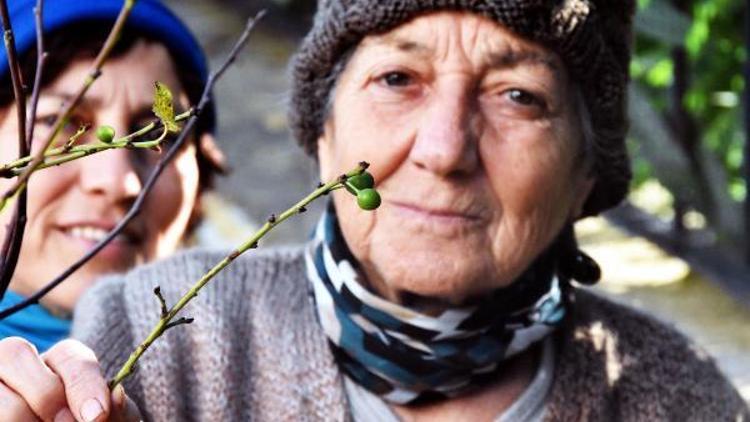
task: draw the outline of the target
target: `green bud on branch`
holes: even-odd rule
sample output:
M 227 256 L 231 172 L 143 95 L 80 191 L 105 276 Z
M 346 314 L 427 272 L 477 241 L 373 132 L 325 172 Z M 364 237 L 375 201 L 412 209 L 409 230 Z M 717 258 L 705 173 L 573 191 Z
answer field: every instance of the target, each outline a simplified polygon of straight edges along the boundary
M 356 196 L 358 205 L 361 209 L 370 211 L 378 208 L 381 203 L 381 198 L 379 194 L 374 188 L 375 181 L 373 176 L 365 170 L 370 165 L 364 162 L 359 164 L 363 171 L 359 174 L 348 177 L 340 176 L 339 179 L 348 192 Z
M 96 135 L 97 139 L 103 143 L 110 144 L 113 140 L 115 136 L 115 129 L 111 126 L 105 125 L 97 128 Z
M 180 324 L 192 323 L 192 319 L 182 318 L 173 322 L 178 313 L 186 306 L 211 279 L 243 253 L 258 246 L 258 241 L 274 228 L 286 220 L 304 210 L 309 204 L 332 190 L 340 187 L 352 177 L 362 174 L 366 167 L 360 164 L 357 168 L 332 181 L 320 186 L 304 198 L 280 214 L 272 214 L 273 218 L 269 218 L 262 227 L 240 246 L 233 251 L 201 277 L 166 313 L 159 321 L 145 340 L 138 346 L 108 385 L 111 390 L 131 374 L 141 356 L 166 330 Z M 371 202 L 376 197 L 379 206 L 380 196 L 371 188 L 360 190 Z M 161 305 L 162 301 L 161 294 L 156 292 Z M 372 203 L 366 205 L 372 208 Z
M 379 194 L 376 190 L 371 188 L 367 188 L 359 191 L 356 196 L 357 196 L 357 203 L 361 209 L 370 211 L 378 208 L 381 203 L 381 199 Z

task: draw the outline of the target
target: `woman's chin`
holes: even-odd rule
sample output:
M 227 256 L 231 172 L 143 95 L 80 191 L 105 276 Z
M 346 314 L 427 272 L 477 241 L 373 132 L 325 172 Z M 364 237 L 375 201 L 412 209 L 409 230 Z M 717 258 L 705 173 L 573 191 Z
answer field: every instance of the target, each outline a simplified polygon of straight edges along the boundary
M 85 291 L 91 287 L 95 282 L 96 277 L 91 274 L 87 271 L 83 271 L 70 276 L 58 287 L 47 294 L 41 301 L 42 305 L 53 314 L 63 316 L 70 316 L 76 304 Z
M 458 305 L 483 292 L 493 289 L 493 278 L 488 276 L 488 271 L 482 267 L 482 263 L 467 257 L 456 260 L 419 251 L 412 253 L 408 251 L 401 251 L 392 257 L 387 252 L 378 257 L 377 252 L 373 251 L 376 255 L 374 263 L 379 274 L 379 279 L 384 280 L 387 285 L 383 288 L 386 298 L 400 302 L 407 302 L 417 298 L 425 300 L 433 300 L 438 303 L 449 303 L 453 305 Z

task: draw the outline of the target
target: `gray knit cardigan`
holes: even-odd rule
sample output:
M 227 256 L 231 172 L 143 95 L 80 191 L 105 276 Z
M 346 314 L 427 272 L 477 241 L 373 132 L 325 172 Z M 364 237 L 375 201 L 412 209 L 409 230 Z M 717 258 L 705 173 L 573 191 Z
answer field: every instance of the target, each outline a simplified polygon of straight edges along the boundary
M 135 375 L 124 384 L 128 392 L 138 404 L 149 421 L 338 421 L 351 419 L 340 373 L 329 350 L 327 340 L 316 319 L 315 310 L 309 295 L 302 248 L 268 250 L 241 257 L 226 269 L 185 308 L 184 315 L 196 318 L 194 324 L 173 328 L 144 354 Z M 747 406 L 708 356 L 679 334 L 643 314 L 608 301 L 584 290 L 577 290 L 575 312 L 558 335 L 555 377 L 548 402 L 547 420 L 562 421 L 590 420 L 595 421 L 721 421 L 750 420 Z M 170 304 L 208 269 L 225 255 L 216 252 L 192 251 L 138 269 L 125 276 L 111 277 L 92 288 L 78 304 L 73 330 L 74 336 L 94 348 L 106 373 L 111 376 L 156 323 L 160 306 L 152 291 L 157 284 Z

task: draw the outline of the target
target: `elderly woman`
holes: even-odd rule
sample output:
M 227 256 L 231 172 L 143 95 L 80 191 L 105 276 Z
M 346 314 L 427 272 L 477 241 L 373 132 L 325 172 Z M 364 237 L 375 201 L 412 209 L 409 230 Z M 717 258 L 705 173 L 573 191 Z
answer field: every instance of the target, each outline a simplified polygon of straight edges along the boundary
M 0 303 L 0 309 L 5 309 L 25 299 L 66 269 L 106 235 L 129 209 L 159 157 L 154 151 L 114 150 L 39 172 L 33 176 L 29 187 L 28 220 L 18 265 L 8 290 Z M 0 322 L 0 337 L 17 336 L 25 338 L 42 351 L 69 335 L 72 310 L 81 295 L 100 275 L 127 270 L 135 265 L 173 254 L 199 220 L 199 194 L 209 186 L 220 161 L 216 155 L 211 155 L 213 111 L 202 119 L 194 138 L 165 170 L 139 214 L 125 230 L 89 262 L 36 304 Z M 65 142 L 81 124 L 112 126 L 118 135 L 130 133 L 154 119 L 151 110 L 155 79 L 173 89 L 180 110 L 199 100 L 207 73 L 204 55 L 186 26 L 158 1 L 143 0 L 135 7 L 130 21 L 102 74 L 73 115 L 59 142 Z M 82 84 L 122 5 L 122 0 L 75 1 L 45 0 L 44 5 L 46 47 L 48 54 L 37 115 L 34 143 L 38 149 L 60 112 L 61 104 L 71 98 Z M 36 61 L 34 0 L 9 1 L 24 81 L 33 81 Z M 18 157 L 16 108 L 9 78 L 7 57 L 4 53 L 0 59 L 0 136 L 4 143 L 0 151 L 0 163 L 10 162 Z M 0 217 L 0 237 L 4 234 L 12 212 L 4 212 Z M 12 180 L 0 181 L 0 191 L 5 191 Z M 92 134 L 82 139 L 82 143 L 96 138 Z
M 733 420 L 750 416 L 745 405 L 711 360 L 676 333 L 649 318 L 572 286 L 572 279 L 587 283 L 598 279 L 596 265 L 576 249 L 572 222 L 616 205 L 625 195 L 629 174 L 625 148 L 624 96 L 627 79 L 632 2 L 554 1 L 417 1 L 329 0 L 320 3 L 314 25 L 295 58 L 292 122 L 298 141 L 319 160 L 321 178 L 332 178 L 362 159 L 370 161 L 384 201 L 372 214 L 360 211 L 345 192 L 336 192 L 310 243 L 303 248 L 266 251 L 236 261 L 185 310 L 197 320 L 192 326 L 172 329 L 147 352 L 126 389 L 147 420 L 513 420 Z M 222 254 L 195 251 L 96 285 L 79 306 L 74 332 L 88 347 L 73 341 L 63 342 L 41 357 L 23 350 L 26 374 L 0 372 L 4 384 L 13 386 L 16 415 L 46 416 L 68 411 L 82 420 L 103 420 L 107 414 L 122 416 L 123 390 L 116 389 L 113 406 L 98 368 L 111 375 L 158 320 L 159 306 L 151 291 L 158 282 L 170 304 Z

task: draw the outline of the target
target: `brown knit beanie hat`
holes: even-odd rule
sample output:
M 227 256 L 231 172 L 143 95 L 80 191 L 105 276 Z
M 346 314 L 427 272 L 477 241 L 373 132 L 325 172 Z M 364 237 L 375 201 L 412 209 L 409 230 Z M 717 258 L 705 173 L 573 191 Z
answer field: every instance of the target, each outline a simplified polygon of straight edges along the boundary
M 317 140 L 322 133 L 328 98 L 334 83 L 332 72 L 342 57 L 368 35 L 386 32 L 419 15 L 434 11 L 451 10 L 474 12 L 494 20 L 522 37 L 538 42 L 558 54 L 565 64 L 572 78 L 580 87 L 591 118 L 595 141 L 593 147 L 595 185 L 584 207 L 584 215 L 593 215 L 617 205 L 626 195 L 631 174 L 625 143 L 627 129 L 626 102 L 631 40 L 631 26 L 635 0 L 320 0 L 313 26 L 292 61 L 293 86 L 289 114 L 292 130 L 299 143 L 311 155 L 315 154 Z

